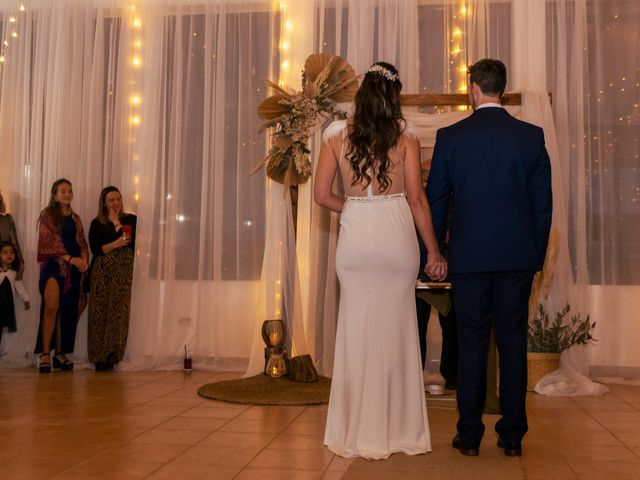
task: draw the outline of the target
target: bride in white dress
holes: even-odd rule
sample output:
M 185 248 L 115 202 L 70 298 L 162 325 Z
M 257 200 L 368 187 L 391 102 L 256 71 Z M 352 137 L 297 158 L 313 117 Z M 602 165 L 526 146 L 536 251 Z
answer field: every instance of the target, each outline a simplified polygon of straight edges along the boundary
M 431 450 L 431 446 L 419 349 L 415 301 L 415 282 L 420 266 L 416 227 L 428 249 L 427 273 L 437 281 L 446 277 L 446 262 L 440 254 L 433 230 L 429 206 L 422 187 L 419 144 L 416 138 L 403 132 L 404 124 L 400 107 L 401 84 L 396 68 L 388 63 L 377 62 L 366 73 L 356 96 L 353 120 L 333 122 L 325 132 L 315 177 L 314 196 L 317 203 L 341 214 L 336 260 L 336 268 L 340 284 L 340 301 L 333 375 L 324 442 L 332 452 L 344 457 L 387 458 L 391 453 L 422 454 Z M 333 179 L 339 170 L 347 198 L 332 194 Z

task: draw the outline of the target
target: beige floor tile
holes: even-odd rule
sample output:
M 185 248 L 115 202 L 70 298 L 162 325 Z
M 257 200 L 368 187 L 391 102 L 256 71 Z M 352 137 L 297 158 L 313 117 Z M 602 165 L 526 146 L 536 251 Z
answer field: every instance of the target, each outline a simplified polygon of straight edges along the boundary
M 149 401 L 146 405 L 153 406 L 165 406 L 188 407 L 192 407 L 201 405 L 207 401 L 199 397 L 195 397 L 192 392 L 187 396 L 181 396 L 177 397 L 173 396 L 165 396 Z
M 290 421 L 297 418 L 304 411 L 304 407 L 291 407 L 269 406 L 254 406 L 241 413 L 237 418 L 242 419 L 256 419 L 260 420 L 267 419 L 279 419 L 284 421 L 288 420 Z
M 347 470 L 350 465 L 354 462 L 354 459 L 349 459 L 343 458 L 335 454 L 334 457 L 328 467 L 328 471 L 340 471 L 342 472 Z
M 319 471 L 280 469 L 267 469 L 250 467 L 243 469 L 235 479 L 240 480 L 312 480 L 319 480 L 322 478 L 323 472 Z
M 290 450 L 282 452 L 268 449 L 265 449 L 248 465 L 253 468 L 276 469 L 313 470 L 325 471 L 334 456 L 334 454 L 325 449 L 303 450 Z
M 173 460 L 170 464 L 181 465 L 185 468 L 189 469 L 193 465 L 225 466 L 232 467 L 243 467 L 248 465 L 260 452 L 260 448 L 230 447 L 222 447 L 202 446 L 198 445 L 190 448 L 181 454 L 179 458 Z
M 136 428 L 144 428 L 148 429 L 153 428 L 165 422 L 171 418 L 167 416 L 153 416 L 133 415 L 128 414 L 124 415 L 114 416 L 111 420 L 112 424 L 117 425 Z
M 243 410 L 231 408 L 210 407 L 202 405 L 200 405 L 186 410 L 179 414 L 180 417 L 188 417 L 211 418 L 219 418 L 230 419 L 238 417 L 242 412 Z
M 3 480 L 48 479 L 53 477 L 72 468 L 80 463 L 78 459 L 64 458 L 42 458 L 30 457 L 26 454 L 3 462 L 1 469 L 1 476 Z
M 562 455 L 570 465 L 599 462 L 612 462 L 635 463 L 640 464 L 640 460 L 631 449 L 621 446 L 583 446 L 576 448 L 567 448 L 560 450 Z
M 237 418 L 230 421 L 220 428 L 220 431 L 229 432 L 255 432 L 278 433 L 282 432 L 290 422 L 290 420 L 270 419 L 241 419 Z
M 281 434 L 267 446 L 269 450 L 273 449 L 282 451 L 293 450 L 324 450 L 323 441 L 316 436 L 289 434 Z
M 328 470 L 322 475 L 321 480 L 342 480 L 344 476 L 344 471 L 332 470 Z
M 160 464 L 143 463 L 136 461 L 120 459 L 115 461 L 107 461 L 103 459 L 99 459 L 95 460 L 91 459 L 53 478 L 61 480 L 112 479 L 116 480 L 123 479 L 132 480 L 143 479 L 161 466 Z
M 262 449 L 266 447 L 276 438 L 277 433 L 255 432 L 251 433 L 245 432 L 227 432 L 217 431 L 204 438 L 199 444 L 200 446 L 219 447 L 234 447 L 241 446 L 247 448 L 255 448 Z
M 133 408 L 127 411 L 127 415 L 154 416 L 158 416 L 173 417 L 192 409 L 194 407 L 181 406 L 155 405 L 147 404 Z
M 629 423 L 640 423 L 640 412 L 632 410 L 633 411 L 602 411 L 594 411 L 589 413 L 593 418 L 601 422 L 611 422 L 616 423 L 620 422 Z
M 625 480 L 637 480 L 640 476 L 640 464 L 635 463 L 631 464 L 627 463 L 609 462 L 585 462 L 578 464 L 574 464 L 571 466 L 580 480 L 602 480 L 606 479 Z
M 324 439 L 324 434 L 326 425 L 324 421 L 307 421 L 303 422 L 294 422 L 287 427 L 284 434 L 291 435 L 311 435 L 318 436 Z
M 131 440 L 132 443 L 139 443 L 157 445 L 182 445 L 189 446 L 194 445 L 207 436 L 210 432 L 202 430 L 170 430 L 155 428 Z
M 640 435 L 635 432 L 626 432 L 622 433 L 618 432 L 614 434 L 617 439 L 624 445 L 630 447 L 640 447 Z
M 180 416 L 172 418 L 161 424 L 157 428 L 165 430 L 185 430 L 183 429 L 204 430 L 210 432 L 216 430 L 228 422 L 229 420 L 225 418 L 219 418 L 211 417 L 213 418 L 201 417 L 184 417 Z
M 163 465 L 146 478 L 150 480 L 217 480 L 230 480 L 235 478 L 242 469 L 242 467 L 221 466 L 214 466 L 194 464 L 187 468 L 183 465 L 170 464 Z
M 614 419 L 610 420 L 608 418 L 604 418 L 600 420 L 600 422 L 604 428 L 616 435 L 620 433 L 630 433 L 638 435 L 640 438 L 640 421 L 626 421 L 618 419 Z
M 484 415 L 487 430 L 478 458 L 465 458 L 450 447 L 457 418 L 454 398 L 432 397 L 427 400 L 434 452 L 420 456 L 392 455 L 389 459 L 377 462 L 338 458 L 322 446 L 327 406 L 293 407 L 250 406 L 207 400 L 196 394 L 202 384 L 240 377 L 238 372 L 117 372 L 101 375 L 89 370 L 79 370 L 68 375 L 57 373 L 43 378 L 33 369 L 0 369 L 0 411 L 9 413 L 0 419 L 0 479 L 68 478 L 239 479 L 410 480 L 520 480 L 575 480 L 640 478 L 640 386 L 612 386 L 612 393 L 599 397 L 558 398 L 527 394 L 530 431 L 523 441 L 524 457 L 517 459 L 506 458 L 496 446 L 493 427 L 498 416 Z
M 95 460 L 102 459 L 111 462 L 115 462 L 119 460 L 123 460 L 135 461 L 143 463 L 162 464 L 169 462 L 177 457 L 189 447 L 182 445 L 153 445 L 140 443 L 124 442 L 100 454 Z

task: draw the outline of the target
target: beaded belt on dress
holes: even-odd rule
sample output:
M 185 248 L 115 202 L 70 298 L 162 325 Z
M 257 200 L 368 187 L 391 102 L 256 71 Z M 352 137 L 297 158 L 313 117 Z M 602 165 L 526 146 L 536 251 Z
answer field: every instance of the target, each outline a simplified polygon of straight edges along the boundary
M 404 197 L 406 193 L 396 193 L 398 194 L 385 195 L 363 196 L 347 196 L 346 199 L 350 201 L 366 202 L 367 201 L 379 201 L 391 199 L 395 198 Z

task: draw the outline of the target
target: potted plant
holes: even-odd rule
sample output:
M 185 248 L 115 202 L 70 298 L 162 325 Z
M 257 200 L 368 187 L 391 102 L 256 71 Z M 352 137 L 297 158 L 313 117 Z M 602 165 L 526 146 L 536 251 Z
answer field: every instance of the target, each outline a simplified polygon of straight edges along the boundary
M 556 313 L 555 319 L 551 321 L 543 304 L 538 304 L 537 314 L 529 321 L 528 330 L 528 352 L 527 356 L 528 370 L 528 390 L 531 391 L 543 376 L 556 370 L 559 366 L 561 352 L 575 345 L 584 345 L 594 341 L 592 333 L 597 322 L 591 322 L 588 314 L 585 319 L 579 313 L 570 317 L 570 321 L 565 323 L 565 317 L 571 312 L 569 303 L 560 311 Z

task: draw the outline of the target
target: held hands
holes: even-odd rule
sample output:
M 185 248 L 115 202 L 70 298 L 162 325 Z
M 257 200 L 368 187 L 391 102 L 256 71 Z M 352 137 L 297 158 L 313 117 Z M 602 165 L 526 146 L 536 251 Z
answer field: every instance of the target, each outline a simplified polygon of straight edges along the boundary
M 436 281 L 441 281 L 445 279 L 447 275 L 447 270 L 448 268 L 446 259 L 438 252 L 434 254 L 428 253 L 427 258 L 427 263 L 424 269 L 425 273 L 431 278 Z
M 74 257 L 68 262 L 72 265 L 73 265 L 82 273 L 86 272 L 88 268 L 88 263 L 83 258 L 79 257 Z

